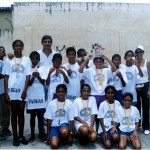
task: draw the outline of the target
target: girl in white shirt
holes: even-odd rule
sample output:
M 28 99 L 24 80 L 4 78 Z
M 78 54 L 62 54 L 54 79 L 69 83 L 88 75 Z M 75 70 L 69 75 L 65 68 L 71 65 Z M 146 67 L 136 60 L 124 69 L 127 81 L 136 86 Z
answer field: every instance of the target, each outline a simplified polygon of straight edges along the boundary
M 44 116 L 47 120 L 47 143 L 50 143 L 52 149 L 54 149 L 58 148 L 59 144 L 59 140 L 60 138 L 63 142 L 67 142 L 68 138 L 69 140 L 69 144 L 72 144 L 73 140 L 73 122 L 74 118 L 73 113 L 73 105 L 71 101 L 65 98 L 67 93 L 67 88 L 65 84 L 59 84 L 56 88 L 57 99 L 55 99 L 49 103 L 45 113 Z
M 73 104 L 75 110 L 74 110 L 75 128 L 77 132 L 78 132 L 80 136 L 80 141 L 78 142 L 84 141 L 84 143 L 89 140 L 90 141 L 95 142 L 97 138 L 97 136 L 95 124 L 95 116 L 96 116 L 98 111 L 97 108 L 96 103 L 96 99 L 94 97 L 90 96 L 91 89 L 89 85 L 85 84 L 84 83 L 81 87 L 81 97 L 76 99 L 75 100 Z
M 117 116 L 116 113 L 117 109 L 121 106 L 120 102 L 114 99 L 114 98 L 116 91 L 115 87 L 110 85 L 106 87 L 105 92 L 106 96 L 106 100 L 103 102 L 101 104 L 99 108 L 98 117 L 96 117 L 100 119 L 100 124 L 98 132 L 101 136 L 101 140 L 104 145 L 105 149 L 106 147 L 107 149 L 112 147 L 112 142 L 114 142 L 118 143 L 119 141 L 119 132 L 115 129 L 113 127 L 115 123 L 116 117 Z
M 10 60 L 11 59 L 7 59 L 5 64 L 4 66 L 5 82 L 4 80 L 5 90 L 6 102 L 9 103 L 10 103 L 11 111 L 11 122 L 14 139 L 13 145 L 15 146 L 19 146 L 20 144 L 20 142 L 25 145 L 28 144 L 28 143 L 24 136 L 23 137 L 24 127 L 24 110 L 26 102 L 25 103 L 27 89 L 28 87 L 29 79 L 30 75 L 31 65 L 30 59 L 22 55 L 22 53 L 24 45 L 22 41 L 20 40 L 15 40 L 12 45 L 13 46 L 14 54 L 14 58 Z M 18 138 L 17 129 L 17 124 L 19 124 L 19 136 Z
M 128 137 L 129 137 L 132 143 L 134 148 L 137 149 L 141 149 L 141 145 L 140 138 L 137 131 L 138 129 L 139 124 L 140 116 L 138 109 L 134 106 L 131 106 L 131 104 L 133 100 L 133 95 L 131 93 L 127 92 L 128 93 L 124 93 L 122 97 L 123 99 L 123 106 L 119 107 L 117 110 L 117 117 L 116 122 L 121 125 L 119 127 L 120 131 L 120 135 L 119 148 L 121 149 L 125 149 L 127 144 Z

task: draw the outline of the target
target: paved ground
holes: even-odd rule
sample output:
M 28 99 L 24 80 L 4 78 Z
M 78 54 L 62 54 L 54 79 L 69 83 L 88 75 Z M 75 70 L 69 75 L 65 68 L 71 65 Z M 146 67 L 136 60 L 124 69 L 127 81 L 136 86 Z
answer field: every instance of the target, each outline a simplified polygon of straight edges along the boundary
M 7 140 L 3 141 L 0 141 L 0 149 L 50 149 L 50 146 L 45 143 L 41 143 L 38 138 L 38 134 L 37 133 L 35 141 L 31 144 L 25 145 L 20 144 L 20 146 L 18 147 L 14 147 L 12 144 L 13 140 L 12 136 L 8 137 Z M 77 139 L 75 139 L 73 145 L 71 146 L 66 146 L 60 145 L 59 149 L 104 149 L 102 145 L 100 144 L 99 139 L 99 137 L 97 141 L 97 142 L 93 144 L 94 143 L 90 143 L 86 146 L 80 146 Z M 139 134 L 141 139 L 142 147 L 142 149 L 150 149 L 150 135 L 144 135 L 142 131 L 139 130 Z M 25 137 L 28 139 L 30 136 L 29 118 L 29 117 L 28 113 L 27 115 L 26 113 L 25 131 Z M 129 147 L 128 145 L 127 149 L 133 149 L 132 145 L 129 142 Z M 113 149 L 118 149 L 118 147 L 116 146 L 114 146 Z M 37 127 L 36 130 L 37 132 Z

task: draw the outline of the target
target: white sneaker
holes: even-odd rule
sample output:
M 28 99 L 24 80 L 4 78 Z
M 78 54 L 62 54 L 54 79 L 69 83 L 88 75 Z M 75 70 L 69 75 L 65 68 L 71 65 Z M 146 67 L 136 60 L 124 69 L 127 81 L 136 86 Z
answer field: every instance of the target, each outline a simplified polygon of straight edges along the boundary
M 149 130 L 145 130 L 144 133 L 145 135 L 149 135 L 150 133 L 150 131 Z

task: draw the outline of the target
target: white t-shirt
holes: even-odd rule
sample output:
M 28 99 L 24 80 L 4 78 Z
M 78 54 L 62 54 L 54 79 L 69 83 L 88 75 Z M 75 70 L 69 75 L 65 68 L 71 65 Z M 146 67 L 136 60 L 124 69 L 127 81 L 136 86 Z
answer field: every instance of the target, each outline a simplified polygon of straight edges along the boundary
M 83 100 L 83 104 L 82 105 L 82 101 L 81 97 L 78 98 L 74 100 L 73 104 L 74 106 L 74 117 L 79 117 L 83 120 L 86 121 L 86 122 L 89 126 L 91 123 L 91 117 L 94 113 L 96 115 L 98 112 L 97 107 L 96 100 L 93 96 L 89 96 L 89 101 L 87 100 Z M 75 120 L 74 123 L 76 130 L 77 131 L 79 130 L 77 129 L 81 126 L 79 125 L 83 125 L 81 123 Z M 84 115 L 84 111 L 87 106 L 88 103 L 88 115 L 86 116 Z
M 125 92 L 129 92 L 133 94 L 133 102 L 137 102 L 137 98 L 136 87 L 137 77 L 139 73 L 138 68 L 134 65 L 133 65 L 130 67 L 127 66 L 123 64 L 121 64 L 120 67 L 125 71 L 127 79 L 127 83 L 125 87 L 124 86 L 122 91 L 124 95 Z
M 117 69 L 114 73 L 113 71 L 112 77 L 109 79 L 109 83 L 107 84 L 114 86 L 117 91 L 122 90 L 123 86 L 122 87 L 122 83 L 119 77 L 117 76 L 116 75 L 117 72 L 119 71 L 121 74 L 126 84 L 127 84 L 127 79 L 125 71 L 122 69 L 121 68 Z
M 55 127 L 60 126 L 60 125 L 65 123 L 69 123 L 69 121 L 73 121 L 74 119 L 74 115 L 73 117 L 74 111 L 73 105 L 71 101 L 66 99 L 65 101 L 65 106 L 64 103 L 64 102 L 58 102 L 58 109 L 57 106 L 57 99 L 55 99 L 49 103 L 47 109 L 46 107 L 46 111 L 44 115 L 44 118 L 52 120 L 52 122 L 51 126 Z M 61 117 L 59 117 L 60 110 L 62 113 Z M 62 111 L 63 106 L 64 105 L 64 109 Z
M 140 118 L 140 115 L 138 110 L 135 106 L 131 106 L 131 111 L 130 108 L 126 110 L 125 109 L 126 113 L 126 116 L 125 115 L 124 109 L 123 107 L 119 107 L 117 110 L 117 117 L 116 122 L 119 123 L 120 123 L 119 129 L 124 132 L 130 132 L 135 130 L 135 123 L 139 122 Z M 131 118 L 130 119 L 130 124 L 129 128 L 126 121 L 126 117 L 127 117 Z M 130 116 L 129 114 L 130 112 Z
M 82 78 L 82 74 L 78 71 L 80 66 L 79 66 L 77 62 L 75 64 L 71 64 L 67 63 L 63 65 L 67 70 L 71 69 L 72 70 L 72 74 L 69 76 L 68 74 L 69 79 L 69 83 L 67 85 L 67 99 L 71 100 L 73 102 L 76 98 L 80 96 L 80 81 Z
M 57 85 L 62 84 L 66 84 L 66 83 L 62 74 L 61 73 L 57 75 L 59 76 L 56 76 L 56 69 L 55 72 L 54 70 L 50 76 L 50 83 L 48 89 L 48 101 L 51 101 L 53 98 L 54 93 L 56 93 L 56 89 Z M 67 77 L 68 77 L 67 73 L 64 69 L 60 68 L 63 70 Z
M 93 68 L 84 69 L 83 74 L 83 78 L 87 80 L 88 80 L 89 84 L 91 88 L 91 95 L 105 95 L 105 89 L 108 84 L 108 80 L 109 80 L 112 74 L 112 72 L 110 68 L 103 68 L 102 71 L 103 69 L 102 74 L 103 74 L 102 81 L 102 86 L 99 85 L 98 76 L 96 73 L 96 69 L 92 67 Z
M 36 109 L 45 108 L 45 94 L 44 85 L 40 83 L 40 81 L 36 78 L 35 78 L 32 85 L 30 86 L 28 86 L 27 95 L 27 109 Z M 40 77 L 45 80 L 47 79 L 47 74 L 45 74 L 45 68 L 44 66 L 42 67 L 36 68 L 32 68 L 31 74 L 30 78 L 32 78 L 32 73 L 35 72 L 39 72 Z M 35 70 L 36 69 L 38 70 Z
M 109 105 L 108 104 L 106 100 L 103 102 L 102 102 L 99 108 L 98 117 L 96 118 L 103 118 L 104 125 L 106 130 L 107 131 L 113 127 L 113 125 L 111 125 L 112 118 L 111 114 L 114 116 L 113 121 L 115 121 L 117 116 L 116 111 L 117 113 L 117 110 L 121 105 L 119 101 L 115 100 L 113 104 L 110 104 Z M 99 123 L 99 127 L 98 132 L 99 133 L 103 132 L 101 125 Z M 109 106 L 110 105 L 110 109 Z
M 23 91 L 25 86 L 26 76 L 30 75 L 31 71 L 31 62 L 29 58 L 25 56 L 23 56 L 21 61 L 21 59 L 21 58 L 16 58 L 16 65 L 15 62 L 14 57 L 12 60 L 8 59 L 6 59 L 3 69 L 3 71 L 2 71 L 4 75 L 9 75 L 8 84 L 8 93 L 10 97 L 11 100 L 22 100 L 21 97 Z M 17 67 L 20 65 L 19 70 L 19 73 L 17 73 Z M 21 62 L 21 64 L 20 63 L 20 60 Z
M 3 94 L 4 92 L 4 78 L 0 79 L 0 94 Z M 0 60 L 0 72 L 2 75 L 2 70 L 4 65 L 4 61 Z

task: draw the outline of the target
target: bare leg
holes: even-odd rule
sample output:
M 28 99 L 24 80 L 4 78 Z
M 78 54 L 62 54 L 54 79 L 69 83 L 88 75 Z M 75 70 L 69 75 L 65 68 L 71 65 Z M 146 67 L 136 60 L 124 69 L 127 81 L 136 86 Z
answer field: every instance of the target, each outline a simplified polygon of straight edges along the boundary
M 120 149 L 125 149 L 126 148 L 128 136 L 124 135 L 120 135 L 119 148 Z
M 50 144 L 52 149 L 57 149 L 59 145 L 59 137 L 55 136 L 53 136 L 50 140 Z

